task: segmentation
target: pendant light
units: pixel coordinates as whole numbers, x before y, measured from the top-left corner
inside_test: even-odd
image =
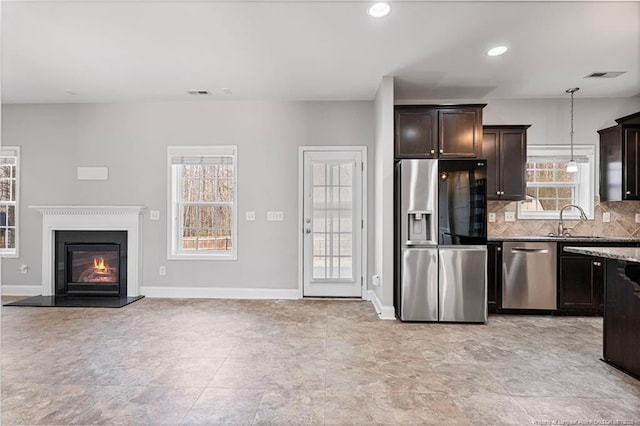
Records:
[[[574,173],[578,171],[578,167],[573,155],[573,146],[574,124],[574,93],[580,89],[578,88],[571,88],[566,90],[566,93],[569,93],[571,97],[570,110],[570,133],[571,155],[570,160],[567,165],[566,172],[570,173]]]

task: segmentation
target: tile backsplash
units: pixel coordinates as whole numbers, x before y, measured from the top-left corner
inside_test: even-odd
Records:
[[[565,225],[571,228],[571,234],[585,236],[601,236],[640,237],[640,223],[635,223],[635,215],[640,212],[640,201],[600,202],[596,196],[594,214],[594,220],[583,221],[571,220],[565,220]],[[488,201],[488,213],[496,213],[496,221],[488,224],[488,238],[504,236],[519,236],[524,235],[541,236],[557,232],[558,220],[543,220],[517,219],[517,201]],[[505,212],[514,212],[516,218],[514,222],[505,222]],[[610,212],[610,223],[603,223],[603,212]]]

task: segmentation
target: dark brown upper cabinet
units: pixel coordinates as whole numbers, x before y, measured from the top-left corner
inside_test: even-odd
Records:
[[[600,138],[600,201],[640,200],[640,111],[616,120],[618,125],[598,131]]]
[[[436,158],[438,146],[437,140],[438,136],[437,128],[437,111],[429,108],[417,107],[396,107],[395,112],[395,158]]]
[[[482,157],[487,159],[487,198],[495,200],[524,200],[526,196],[526,158],[527,142],[526,133],[530,125],[486,125],[483,129]]]
[[[395,158],[476,158],[480,156],[482,140],[482,110],[486,104],[474,104],[470,105],[443,105],[395,106]]]

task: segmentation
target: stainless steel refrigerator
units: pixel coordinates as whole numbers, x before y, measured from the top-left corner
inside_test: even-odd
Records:
[[[486,322],[487,316],[486,180],[486,161],[474,159],[436,160],[420,159],[397,161],[395,179],[396,204],[395,215],[396,256],[395,263],[396,272],[394,301],[398,318],[404,321]]]

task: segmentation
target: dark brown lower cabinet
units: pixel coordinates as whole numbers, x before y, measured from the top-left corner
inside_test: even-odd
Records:
[[[602,258],[574,255],[569,256],[560,256],[558,264],[559,268],[558,305],[558,314],[603,315],[603,298],[605,262]]]
[[[487,247],[488,252],[487,257],[487,292],[488,312],[493,313],[498,312],[501,308],[502,295],[501,293],[502,265],[503,261],[502,256],[502,242],[488,242]]]
[[[620,261],[613,259],[607,259],[606,276],[606,304],[603,325],[603,357],[605,361],[640,379],[640,334],[640,289],[640,263]]]

